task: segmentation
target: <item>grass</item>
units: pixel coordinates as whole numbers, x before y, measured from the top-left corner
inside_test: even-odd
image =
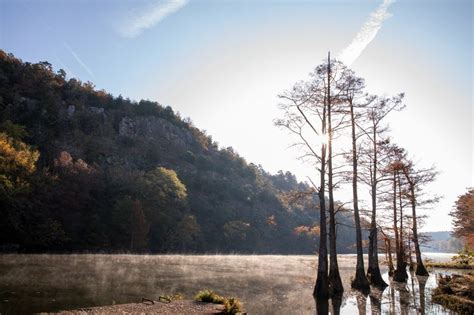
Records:
[[[425,265],[426,267],[435,268],[457,269],[469,270],[473,270],[474,269],[474,265],[470,264],[464,264],[452,262],[442,262],[444,263],[436,262],[426,262]]]
[[[194,299],[196,301],[209,303],[220,304],[224,306],[223,313],[226,314],[237,314],[242,312],[242,304],[237,298],[233,297],[224,297],[218,294],[211,290],[205,289],[206,290],[199,291],[196,295]]]

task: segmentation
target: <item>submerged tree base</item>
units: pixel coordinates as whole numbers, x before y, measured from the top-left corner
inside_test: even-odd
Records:
[[[352,288],[363,292],[370,292],[370,285],[368,280],[364,272],[364,270],[357,269],[355,277],[352,281],[351,286]]]
[[[330,298],[341,296],[344,291],[343,285],[342,282],[340,275],[339,270],[331,270],[329,274]]]
[[[407,264],[406,262],[402,262],[401,264],[400,262],[400,266],[397,266],[397,270],[396,268],[393,275],[393,280],[397,282],[406,282],[408,278],[408,274],[406,270]]]
[[[315,288],[314,287],[313,295],[316,299],[321,300],[330,298],[329,297],[329,280],[328,275],[323,272],[318,272]]]
[[[388,285],[383,279],[379,268],[377,267],[375,268],[369,269],[367,273],[367,278],[371,285],[377,288],[382,289],[387,287]]]
[[[415,274],[419,276],[428,276],[429,274],[427,270],[423,264],[418,264],[417,263],[416,268]]]

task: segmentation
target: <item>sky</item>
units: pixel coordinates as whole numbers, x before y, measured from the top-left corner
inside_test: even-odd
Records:
[[[97,88],[135,100],[148,99],[170,106],[184,117],[190,117],[197,127],[206,131],[223,147],[231,146],[249,162],[260,164],[268,171],[288,170],[296,174],[299,180],[318,177],[313,168],[297,159],[300,153],[289,147],[293,140],[286,132],[274,126],[273,121],[282,116],[277,95],[290,88],[296,81],[308,79],[308,73],[326,57],[328,52],[344,61],[365,80],[369,92],[389,96],[405,91],[406,109],[387,118],[393,141],[407,149],[410,156],[422,167],[436,166],[440,173],[438,181],[429,187],[430,192],[444,196],[437,206],[425,212],[430,215],[422,231],[452,230],[451,219],[448,214],[458,196],[474,185],[473,144],[473,2],[469,0],[371,0],[366,1],[344,0],[160,0],[148,1],[34,0],[0,0],[0,48],[27,62],[49,61],[55,69],[64,69],[70,77],[93,82]],[[350,194],[343,189],[335,198],[345,201],[350,200]]]

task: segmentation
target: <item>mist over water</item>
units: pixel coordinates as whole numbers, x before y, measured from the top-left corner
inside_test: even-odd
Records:
[[[316,256],[240,255],[93,255],[86,254],[68,255],[26,255],[8,254],[0,256],[0,314],[10,314],[65,310],[85,307],[136,302],[140,302],[142,297],[157,300],[160,295],[182,293],[190,300],[200,290],[209,288],[223,295],[239,297],[243,301],[245,310],[250,314],[316,314],[316,305],[312,295],[316,272]],[[349,314],[372,313],[373,308],[375,313],[388,314],[418,314],[423,306],[426,314],[451,314],[442,307],[431,303],[431,289],[436,286],[436,278],[433,272],[427,280],[411,276],[406,284],[391,284],[384,292],[372,291],[368,297],[350,290],[350,280],[354,273],[356,260],[354,255],[340,255],[339,260],[340,270],[345,290],[340,309],[341,314]],[[385,280],[389,283],[386,266],[382,266]]]

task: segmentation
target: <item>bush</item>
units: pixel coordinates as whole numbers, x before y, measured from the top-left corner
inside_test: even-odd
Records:
[[[230,298],[226,298],[224,302],[224,309],[223,313],[228,314],[235,314],[240,313],[242,308],[241,303],[238,299],[232,297]]]
[[[219,304],[223,304],[224,308],[222,312],[225,314],[234,314],[241,313],[242,309],[242,305],[240,301],[236,298],[232,297],[223,297],[211,290],[206,289],[198,292],[195,297],[195,301],[210,303]]]
[[[453,257],[452,258],[453,261],[462,265],[468,265],[474,262],[474,252],[470,251],[465,246],[464,249],[457,253],[459,254]]]
[[[224,304],[224,302],[225,298],[217,294],[214,291],[206,289],[205,290],[199,291],[195,297],[195,301],[199,301],[209,303],[220,304]]]

